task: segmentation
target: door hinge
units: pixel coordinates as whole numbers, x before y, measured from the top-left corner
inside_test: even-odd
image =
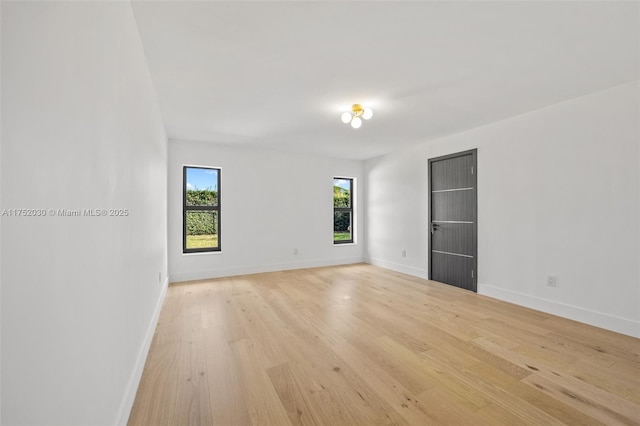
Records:
[[[474,278],[474,272],[475,271],[471,270],[471,277]]]
[[[475,167],[471,166],[471,173],[473,176],[474,172],[474,168]]]

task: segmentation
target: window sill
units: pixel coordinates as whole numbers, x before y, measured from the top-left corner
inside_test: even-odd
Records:
[[[200,252],[186,253],[182,253],[183,256],[205,255],[218,255],[222,254],[222,251],[210,251],[208,252]]]

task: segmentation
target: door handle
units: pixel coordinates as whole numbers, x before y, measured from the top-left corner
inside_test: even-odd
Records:
[[[436,231],[438,226],[440,226],[436,223],[433,223],[432,221],[431,226],[431,234],[432,234]]]

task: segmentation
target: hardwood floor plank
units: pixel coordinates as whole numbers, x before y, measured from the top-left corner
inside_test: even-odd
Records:
[[[331,395],[338,395],[339,400],[333,402],[333,406],[342,407],[342,411],[347,410],[354,414],[359,414],[358,418],[364,419],[369,424],[376,421],[377,417],[381,416],[391,409],[387,401],[379,397],[375,390],[368,385],[362,376],[358,374],[334,351],[333,347],[308,330],[301,330],[293,333],[290,358],[295,360],[292,364],[293,369],[306,377],[306,381],[319,384],[321,389],[315,388],[315,391],[327,393]],[[346,419],[342,418],[337,424],[343,424]]]
[[[284,426],[292,424],[273,385],[264,367],[261,362],[259,354],[250,340],[245,339],[236,341],[231,344],[236,359],[238,363],[240,382],[251,420],[252,425],[265,425]]]
[[[310,394],[301,381],[301,377],[293,372],[289,364],[284,364],[268,369],[267,371],[273,385],[293,425],[318,425],[325,424],[328,419],[323,419],[322,410],[313,403],[309,397]]]
[[[373,424],[377,426],[404,426],[411,425],[405,419],[396,412],[392,410],[392,412],[387,413],[376,420]]]
[[[386,336],[382,336],[374,339],[366,339],[356,338],[351,340],[353,345],[361,351],[367,354],[384,370],[393,377],[413,394],[417,394],[433,386],[431,379],[422,366],[422,362],[418,356]]]
[[[206,360],[206,377],[208,385],[211,410],[211,425],[251,425],[251,419],[247,408],[245,395],[240,380],[239,362],[229,343],[225,328],[221,325],[214,327],[209,327],[203,330],[204,347],[207,355]]]
[[[151,373],[142,376],[146,379],[140,385],[139,392],[149,388],[150,398],[141,397],[141,403],[132,414],[129,424],[149,424],[147,418],[151,417],[151,423],[159,425],[170,425],[176,422],[189,425],[212,424],[209,391],[205,373],[204,343],[202,330],[195,328],[184,332],[182,340],[156,346],[153,357],[148,360],[146,370]],[[197,317],[192,323],[198,323],[201,319]]]
[[[415,396],[374,361],[350,345],[346,344],[337,345],[332,348],[340,357],[340,358],[360,375],[371,388],[375,390],[377,394],[391,405],[396,412],[410,424],[428,424],[433,419],[426,414],[427,411],[424,405],[420,405]]]
[[[530,387],[524,382],[528,379],[518,380],[488,365],[480,363],[468,368],[469,373],[484,383],[487,387],[496,387],[506,391],[529,404],[542,410],[562,422],[562,423],[580,425],[598,424],[600,423],[579,411],[548,395]],[[498,404],[492,403],[491,405],[495,406]]]
[[[492,349],[495,353],[499,352],[510,359],[515,363],[533,370],[533,374],[523,379],[523,383],[528,383],[542,390],[552,389],[557,399],[593,413],[595,408],[602,415],[597,417],[612,421],[621,421],[625,424],[633,424],[640,423],[640,407],[615,395],[600,389],[563,372],[562,370],[547,365],[543,362],[507,349],[500,348],[484,339],[476,339],[477,343]],[[541,381],[545,381],[545,385],[540,385]]]
[[[416,396],[416,400],[421,404],[426,407],[425,410],[430,419],[429,422],[422,424],[446,425],[450,425],[454,426],[459,425],[491,425],[495,423],[488,422],[478,416],[478,410],[470,410],[467,406],[459,404],[452,397],[450,390],[436,386],[421,393]]]
[[[392,425],[554,425],[640,424],[640,340],[528,309],[452,287],[364,264],[355,264],[177,283],[169,287],[128,424],[133,425]]]
[[[252,343],[252,347],[258,354],[263,365],[267,368],[283,364],[289,361],[284,345],[286,340],[279,338],[286,334],[284,326],[271,311],[268,315],[264,315],[267,311],[261,312],[260,302],[255,294],[246,294],[234,297],[234,304],[238,313],[243,321],[244,327]]]
[[[486,363],[507,374],[519,379],[531,374],[531,370],[522,367],[513,363],[506,359],[494,354],[471,341],[462,340],[443,331],[434,326],[424,326],[424,331],[426,334],[425,339],[431,340],[436,338],[440,339],[452,347],[464,352],[484,363]]]
[[[537,389],[544,391],[555,399],[602,423],[608,425],[638,425],[638,419],[634,420],[605,406],[593,401],[579,392],[572,391],[553,381],[537,375],[533,375],[523,379],[523,383],[529,384]]]
[[[640,406],[640,373],[624,375],[619,374],[612,369],[593,364],[589,359],[580,359],[564,371],[571,376],[588,383],[605,391],[614,394],[630,401]]]

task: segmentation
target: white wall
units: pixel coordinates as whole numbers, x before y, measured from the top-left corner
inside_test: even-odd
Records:
[[[367,255],[371,263],[423,277],[427,277],[427,159],[478,147],[478,261],[478,292],[631,335],[640,336],[640,272],[638,268],[640,236],[639,85],[636,81],[462,133],[426,143],[366,162],[365,171],[367,184],[365,196]],[[546,274],[558,275],[558,288],[546,287]],[[402,249],[407,249],[407,258],[400,257]]]
[[[363,197],[363,162],[327,158],[282,152],[235,148],[220,144],[171,140],[169,144],[169,205],[168,214],[169,268],[171,282],[278,270],[359,262],[363,261],[364,252],[363,213],[361,208]],[[182,165],[195,165],[221,167],[221,253],[182,254]],[[333,241],[333,202],[333,176],[356,178],[356,245],[335,245]],[[294,248],[298,248],[298,254],[294,256]]]
[[[2,2],[2,208],[64,209],[127,208],[129,217],[2,217],[2,423],[8,425],[108,425],[126,422],[146,354],[146,348],[155,326],[154,315],[164,293],[167,267],[166,240],[166,170],[167,143],[130,4],[126,2]]]
[[[1,396],[2,370],[1,366],[2,364],[2,337],[1,339],[2,310],[2,244],[0,243],[0,424],[2,424],[2,400]],[[2,163],[2,122],[1,93],[0,94],[0,166]],[[0,3],[0,51],[1,53],[2,39],[2,33],[1,29],[2,21],[2,7]],[[0,171],[0,209],[2,206],[2,174]],[[2,56],[0,53],[0,93],[1,91],[2,79]],[[2,241],[2,227],[0,222],[0,242]]]

